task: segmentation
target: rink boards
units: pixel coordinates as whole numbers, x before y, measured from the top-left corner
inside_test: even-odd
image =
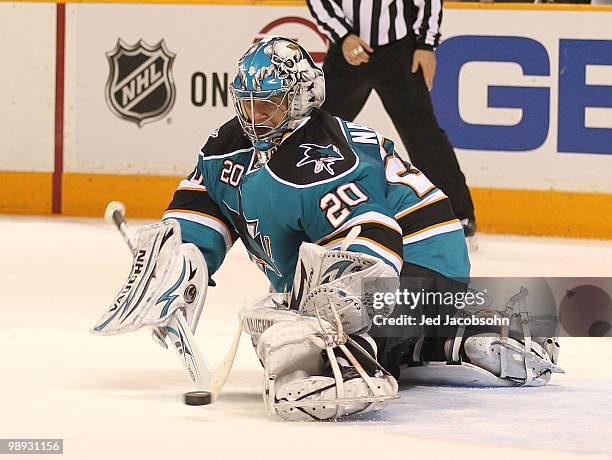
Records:
[[[210,4],[182,4],[0,3],[0,40],[4,62],[4,84],[0,86],[0,107],[4,121],[0,126],[0,212],[98,216],[110,199],[124,200],[132,217],[156,217],[163,210],[178,179],[192,170],[196,156],[210,132],[234,114],[228,89],[237,59],[254,38],[263,34],[285,35],[299,40],[320,62],[327,48],[306,7],[298,2]],[[451,138],[473,192],[482,231],[607,238],[612,238],[612,40],[609,25],[612,21],[612,8],[600,7],[451,4],[445,10],[443,36],[433,97],[439,121]],[[372,96],[358,120],[401,142],[377,97]]]

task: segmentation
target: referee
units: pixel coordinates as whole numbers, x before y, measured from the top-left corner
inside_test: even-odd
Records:
[[[472,199],[454,152],[445,132],[437,125],[429,92],[433,83],[436,64],[435,49],[439,42],[442,16],[442,0],[307,0],[309,10],[331,42],[323,67],[326,83],[326,99],[323,108],[333,115],[352,121],[362,109],[373,89],[378,93],[403,142],[412,163],[448,195],[456,215],[461,220],[467,240],[475,247],[474,235],[476,228]]]

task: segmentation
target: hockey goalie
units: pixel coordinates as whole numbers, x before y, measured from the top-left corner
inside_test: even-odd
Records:
[[[254,44],[239,60],[237,73],[230,86],[236,116],[212,133],[198,155],[194,171],[179,185],[161,223],[142,229],[134,246],[135,260],[129,281],[95,329],[97,333],[109,333],[149,326],[162,344],[169,320],[174,311],[185,312],[188,328],[194,331],[203,305],[206,287],[234,242],[240,238],[250,257],[270,281],[271,292],[245,308],[243,323],[263,367],[265,400],[268,411],[289,420],[331,420],[378,410],[396,397],[403,369],[428,368],[425,373],[407,372],[418,381],[441,380],[448,384],[464,384],[468,373],[492,385],[519,384],[545,384],[550,373],[557,371],[555,346],[541,346],[534,340],[514,340],[501,334],[485,344],[480,336],[458,331],[441,343],[438,374],[432,378],[432,366],[423,366],[423,341],[369,335],[374,314],[389,316],[395,307],[392,301],[375,312],[371,300],[374,292],[393,292],[400,288],[400,279],[425,276],[436,280],[440,287],[450,282],[452,289],[466,289],[470,266],[463,230],[445,194],[395,151],[394,143],[370,128],[333,117],[320,108],[326,94],[323,72],[301,46],[288,38],[271,37]]]

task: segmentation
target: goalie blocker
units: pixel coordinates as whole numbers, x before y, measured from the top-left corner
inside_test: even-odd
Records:
[[[205,300],[208,283],[208,274],[206,264],[200,251],[194,244],[182,244],[179,224],[174,220],[167,220],[140,228],[136,235],[136,243],[131,270],[127,280],[111,305],[91,331],[102,336],[127,332],[148,326],[156,328],[166,326],[177,309],[182,311],[191,330],[195,331]]]
[[[240,340],[242,325],[240,320],[231,345],[224,359],[216,368],[212,368],[200,351],[193,336],[203,308],[209,279],[206,263],[198,248],[192,244],[182,244],[179,224],[172,219],[147,226],[139,230],[136,244],[132,239],[123,216],[124,208],[114,201],[107,207],[107,214],[112,214],[112,220],[121,232],[134,256],[130,275],[111,306],[93,329],[93,333],[105,335],[127,332],[147,326],[153,328],[153,339],[166,348],[165,338],[168,336],[196,390],[210,393],[210,402],[214,401],[219,394],[230,372]],[[201,393],[197,400],[202,403]]]

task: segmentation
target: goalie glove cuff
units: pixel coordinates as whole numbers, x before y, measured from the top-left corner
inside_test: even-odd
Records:
[[[370,318],[374,313],[371,300],[375,292],[391,292],[399,288],[399,279],[394,270],[382,260],[364,253],[338,250],[328,250],[312,243],[303,243],[300,248],[290,303],[292,309],[301,310],[315,315],[315,306],[320,307],[331,304],[345,316],[341,319],[346,331],[350,333],[368,329],[370,325]],[[393,304],[387,304],[383,311],[377,312],[387,316],[393,311]],[[333,323],[334,318],[322,315]],[[348,311],[352,306],[355,311]],[[324,294],[328,294],[327,300]]]

